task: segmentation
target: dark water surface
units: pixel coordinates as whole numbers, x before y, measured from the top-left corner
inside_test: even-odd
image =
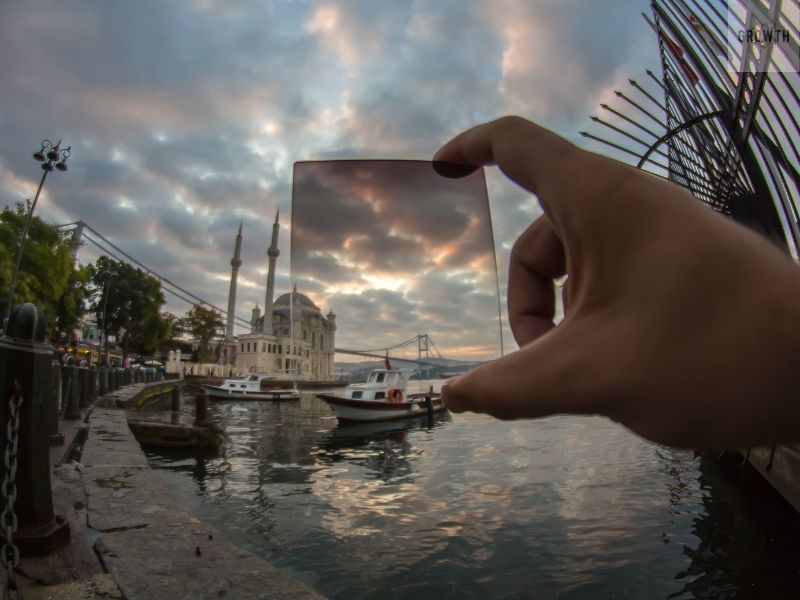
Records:
[[[215,525],[237,543],[332,598],[800,598],[800,519],[785,503],[768,492],[753,472],[644,442],[617,425],[601,418],[557,417],[543,420],[507,423],[476,415],[440,415],[430,424],[425,420],[339,428],[326,405],[309,394],[296,403],[211,403],[209,414],[226,431],[226,446],[217,458],[149,452],[150,460],[201,519]]]

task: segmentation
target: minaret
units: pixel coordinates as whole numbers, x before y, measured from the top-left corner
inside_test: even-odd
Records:
[[[253,309],[251,315],[251,332],[257,332],[259,326],[258,322],[261,316],[261,312],[259,307],[257,304]]]
[[[279,222],[279,209],[277,209],[272,233],[271,244],[267,251],[269,261],[266,292],[263,330],[265,333],[272,334],[272,314],[274,293],[275,269],[277,259],[280,253],[278,249],[278,236],[280,227]]]
[[[228,302],[227,316],[226,339],[230,340],[233,336],[234,320],[234,315],[236,300],[238,272],[242,262],[240,257],[242,241],[242,232],[243,222],[242,220],[236,238],[234,255],[230,262],[232,268]]]

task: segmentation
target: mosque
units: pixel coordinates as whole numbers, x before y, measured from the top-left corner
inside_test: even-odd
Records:
[[[229,296],[226,333],[224,347],[220,358],[227,364],[234,364],[236,371],[241,373],[254,372],[276,373],[280,376],[300,380],[330,380],[334,378],[334,358],[336,317],[332,310],[325,316],[311,299],[296,290],[281,295],[274,299],[275,269],[278,257],[279,213],[276,213],[270,246],[266,252],[269,260],[263,316],[258,305],[253,309],[250,324],[251,332],[234,337],[233,330],[238,271],[242,263],[241,258],[242,229],[241,224],[237,235],[234,255],[231,261],[232,269]]]

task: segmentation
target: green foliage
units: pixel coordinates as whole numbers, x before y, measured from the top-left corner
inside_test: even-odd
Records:
[[[107,334],[116,336],[126,357],[132,351],[147,354],[152,353],[160,343],[169,337],[170,323],[161,316],[160,309],[165,302],[159,281],[145,272],[126,263],[116,261],[103,255],[89,268],[93,291],[91,310],[96,314],[98,324],[102,327],[105,313]]]
[[[161,312],[161,318],[168,327],[167,335],[165,336],[164,341],[171,349],[175,349],[178,345],[178,338],[183,332],[180,319],[175,315],[169,312]]]
[[[183,329],[192,336],[199,339],[198,348],[198,353],[200,362],[210,362],[214,360],[214,353],[208,346],[214,336],[221,335],[224,325],[223,317],[216,310],[195,305],[181,321]]]
[[[25,302],[33,302],[45,314],[51,339],[57,338],[60,332],[68,333],[75,327],[84,310],[83,306],[88,280],[88,271],[84,268],[76,268],[72,256],[73,242],[70,234],[60,231],[34,215],[28,234],[16,282],[13,300],[14,305]],[[21,233],[30,207],[18,202],[14,209],[7,207],[0,214],[0,301],[4,315],[7,294],[10,286],[14,263]]]
[[[69,333],[80,327],[80,318],[86,313],[85,300],[91,295],[91,271],[89,266],[83,266],[72,270],[65,290],[57,302],[55,309],[55,333]]]

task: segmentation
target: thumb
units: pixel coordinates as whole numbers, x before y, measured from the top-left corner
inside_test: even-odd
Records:
[[[448,381],[442,388],[442,397],[447,408],[456,413],[467,411],[489,414],[500,419],[535,418],[561,413],[590,414],[601,412],[602,393],[609,373],[599,373],[592,356],[597,354],[587,344],[587,336],[580,340],[580,331],[585,327],[564,322],[515,352],[484,364],[463,375]]]

